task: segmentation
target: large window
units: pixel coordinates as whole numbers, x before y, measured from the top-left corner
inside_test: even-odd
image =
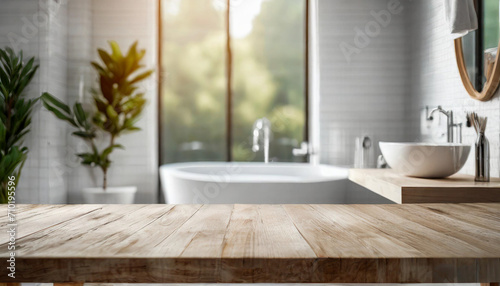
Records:
[[[270,146],[270,158],[276,161],[301,161],[305,159],[293,157],[291,150],[307,139],[306,100],[306,0],[233,0],[228,7],[226,0],[161,0],[161,60],[162,76],[160,98],[161,163],[193,161],[263,161],[263,152],[252,153],[252,129],[254,121],[265,116],[272,122],[272,136]]]

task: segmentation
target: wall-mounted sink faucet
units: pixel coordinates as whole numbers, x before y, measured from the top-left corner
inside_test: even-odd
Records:
[[[434,113],[437,112],[444,114],[447,118],[447,142],[450,143],[454,143],[454,128],[457,128],[458,132],[457,137],[457,143],[462,143],[462,123],[454,123],[453,111],[451,110],[447,111],[442,108],[442,106],[439,106],[433,109],[429,112],[428,110],[428,106],[426,106],[427,116],[427,120],[430,120],[429,121],[434,119]]]
[[[264,162],[267,163],[269,162],[269,146],[271,131],[271,123],[266,117],[256,120],[253,126],[253,141],[252,152],[256,152],[260,150],[260,141],[262,142],[264,151]]]

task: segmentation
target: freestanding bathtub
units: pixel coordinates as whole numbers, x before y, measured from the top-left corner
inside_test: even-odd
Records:
[[[160,166],[160,174],[163,190],[167,203],[172,204],[232,204],[236,203],[247,204],[323,204],[344,203],[348,179],[348,169],[323,165],[314,165],[303,163],[275,163],[211,162],[198,162],[194,163],[179,163]]]

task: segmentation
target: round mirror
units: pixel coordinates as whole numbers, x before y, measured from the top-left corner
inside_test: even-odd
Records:
[[[491,99],[499,85],[500,81],[500,67],[498,64],[498,50],[500,34],[500,9],[500,0],[475,0],[475,6],[478,17],[478,29],[461,38],[455,40],[455,46],[457,61],[461,78],[466,89],[472,98],[484,101]]]

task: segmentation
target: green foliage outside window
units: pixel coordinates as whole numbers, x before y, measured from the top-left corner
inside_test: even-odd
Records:
[[[167,0],[162,2],[162,66],[164,70],[161,94],[162,163],[189,161],[226,161],[225,142],[226,99],[225,46],[226,42],[224,10],[216,9],[211,0]],[[269,0],[261,2],[260,13],[253,19],[251,32],[243,38],[232,37],[233,65],[233,139],[232,153],[234,161],[263,161],[262,155],[251,152],[251,139],[253,122],[263,116],[271,120],[273,135],[270,148],[270,156],[282,161],[299,161],[304,159],[292,157],[292,148],[296,147],[303,141],[305,118],[305,41],[304,37],[305,21],[305,0]],[[248,9],[249,1],[242,1],[231,10]],[[168,10],[179,3],[173,13]]]

